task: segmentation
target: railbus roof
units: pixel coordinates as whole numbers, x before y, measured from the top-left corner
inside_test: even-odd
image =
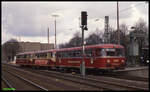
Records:
[[[73,47],[69,48],[55,49],[48,50],[34,51],[26,52],[17,54],[15,55],[19,55],[30,54],[40,53],[53,52],[66,51],[74,50],[78,50],[82,49],[81,45],[80,47]],[[85,46],[85,49],[96,48],[125,48],[121,45],[115,44],[99,44],[95,45],[89,45]]]
[[[113,44],[100,44],[96,45],[89,45],[85,46],[85,49],[96,48],[125,48],[121,45]],[[56,50],[59,51],[64,51],[75,50],[79,50],[83,48],[81,47],[72,47],[70,48],[65,48]]]

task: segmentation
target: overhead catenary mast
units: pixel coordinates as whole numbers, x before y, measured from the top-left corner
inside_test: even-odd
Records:
[[[49,43],[49,27],[48,29],[48,33],[47,31],[48,37],[48,45]]]
[[[105,27],[104,38],[104,42],[106,43],[110,43],[109,34],[109,16],[105,16],[105,25],[104,29]]]
[[[118,44],[120,44],[120,36],[119,23],[119,12],[118,1],[117,2],[117,26],[118,38]]]

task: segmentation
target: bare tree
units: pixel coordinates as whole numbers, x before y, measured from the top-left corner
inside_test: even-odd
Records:
[[[124,38],[126,34],[127,36],[128,30],[128,26],[124,23],[122,24],[121,24],[119,28],[120,28],[120,30],[123,34]]]
[[[100,34],[92,33],[91,36],[90,34],[88,38],[86,38],[86,45],[90,45],[103,43],[102,42],[102,38],[98,35]]]
[[[60,48],[68,48],[73,47],[82,46],[82,41],[81,34],[78,32],[77,31],[74,35],[74,36],[68,43],[62,44],[59,45]]]
[[[140,18],[139,19],[134,25],[134,27],[142,31],[147,33],[148,35],[148,28],[145,21],[143,20],[145,19]]]
[[[136,29],[136,31],[144,32],[146,34],[144,40],[142,41],[142,45],[145,46],[149,44],[149,33],[147,23],[143,20],[145,19],[140,18],[139,19],[134,25],[134,26]]]
[[[110,26],[109,29],[110,39],[110,43],[115,44],[117,43],[117,32],[114,28]]]

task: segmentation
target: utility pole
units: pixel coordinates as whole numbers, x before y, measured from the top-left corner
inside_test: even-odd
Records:
[[[55,24],[55,50],[57,48],[56,43],[56,17],[54,22]]]
[[[56,17],[59,17],[59,15],[55,15],[57,14],[51,16],[55,17],[55,22],[54,20],[55,24],[55,49],[57,49],[56,38]]]
[[[48,29],[48,45],[49,43],[49,27]]]
[[[118,1],[117,2],[117,25],[118,37],[118,44],[120,44],[120,36],[119,23],[119,12]]]

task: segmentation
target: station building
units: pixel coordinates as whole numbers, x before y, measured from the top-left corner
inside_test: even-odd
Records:
[[[13,61],[14,60],[14,56],[18,53],[20,53],[34,51],[47,50],[54,49],[54,44],[52,43],[47,44],[49,43],[32,42],[9,42],[4,45],[6,46],[2,46],[2,61],[6,62]]]
[[[33,51],[46,50],[54,49],[54,44],[50,43],[49,44],[47,43],[33,42],[19,42],[19,47],[20,45],[19,52],[24,52]]]

